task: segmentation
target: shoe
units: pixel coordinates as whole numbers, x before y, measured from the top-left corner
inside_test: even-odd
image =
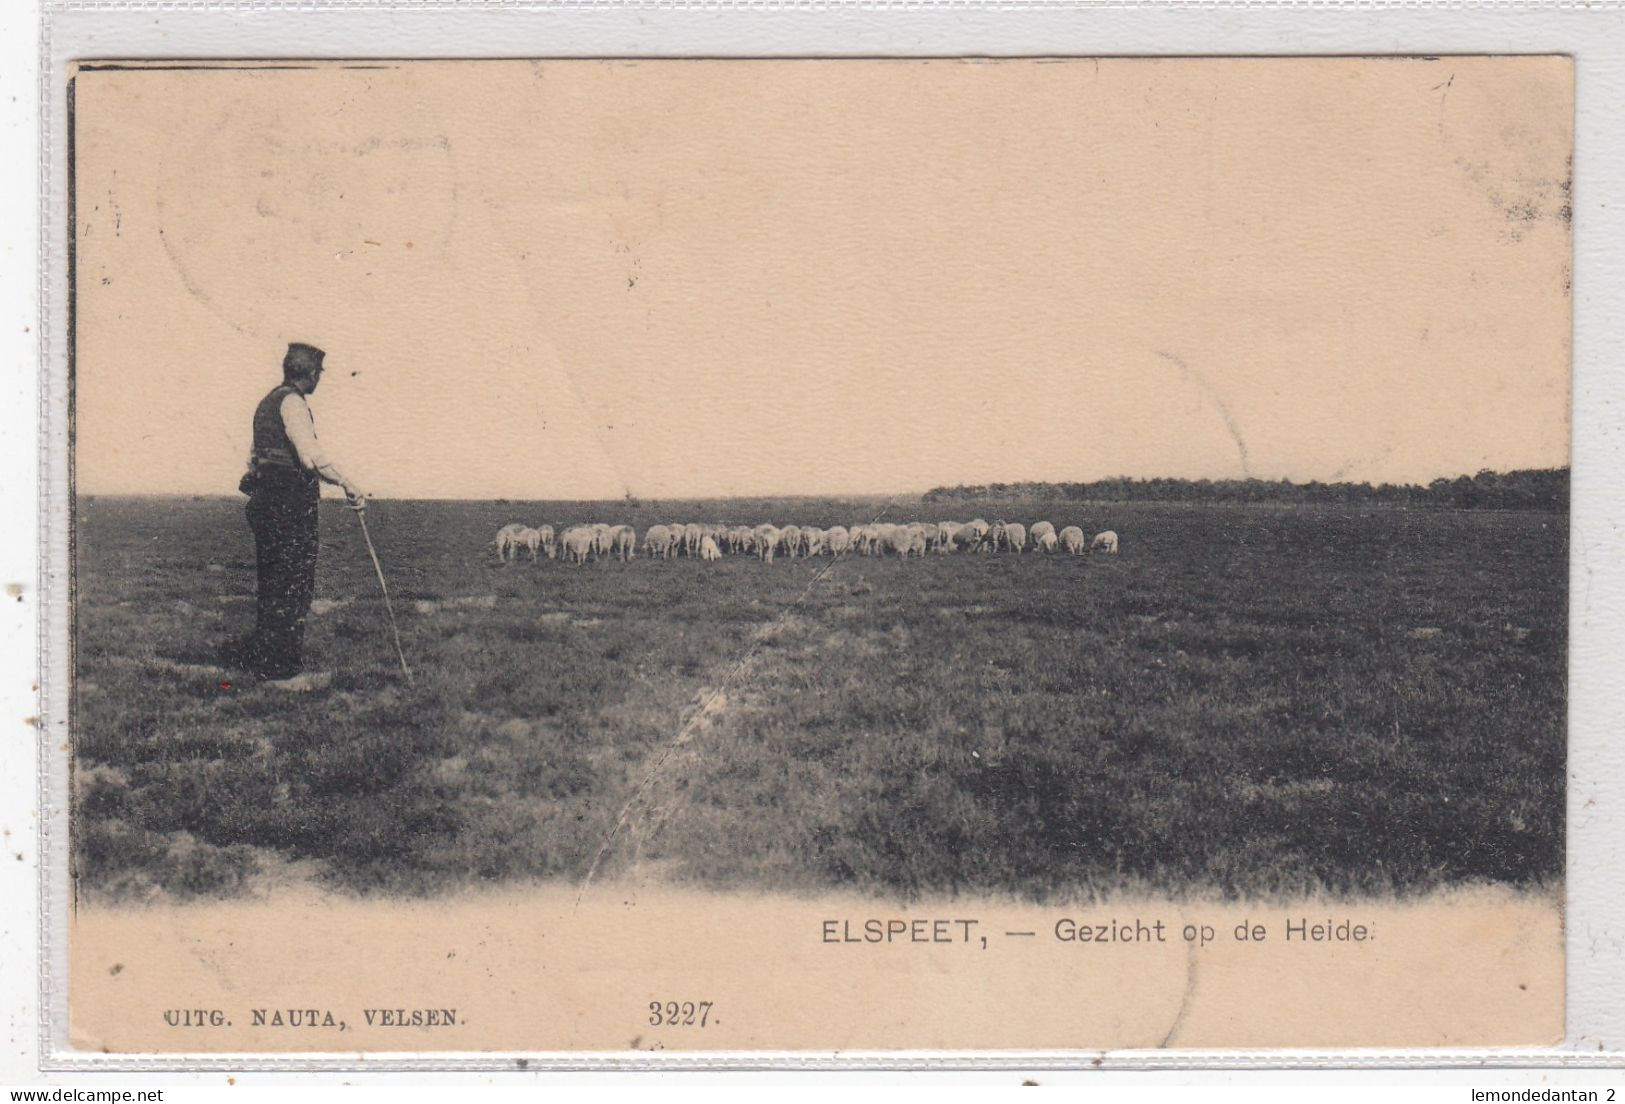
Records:
[[[332,680],[332,674],[328,672],[304,672],[286,678],[274,679],[265,679],[263,683],[266,687],[288,692],[310,692],[327,689]]]

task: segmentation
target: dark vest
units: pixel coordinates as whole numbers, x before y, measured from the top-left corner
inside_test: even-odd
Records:
[[[260,401],[254,412],[251,458],[251,468],[257,470],[266,467],[278,467],[302,470],[297,453],[285,430],[281,414],[281,405],[286,396],[298,393],[296,388],[284,382],[277,386]]]

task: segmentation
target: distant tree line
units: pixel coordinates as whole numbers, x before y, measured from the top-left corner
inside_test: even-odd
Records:
[[[929,502],[965,502],[1018,499],[1229,503],[1387,505],[1424,508],[1531,510],[1568,512],[1570,474],[1568,468],[1498,472],[1483,470],[1473,476],[1436,479],[1426,485],[1410,484],[1333,482],[1244,479],[1208,480],[1115,477],[1087,482],[1018,482],[933,488],[922,497]]]

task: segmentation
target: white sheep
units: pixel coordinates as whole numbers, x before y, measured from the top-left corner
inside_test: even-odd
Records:
[[[1119,542],[1118,534],[1114,531],[1107,530],[1096,534],[1091,542],[1091,550],[1100,550],[1110,554],[1117,554]]]
[[[895,552],[899,558],[906,559],[912,550],[916,532],[904,526],[892,525],[880,526],[880,544],[883,551]]]
[[[754,531],[756,550],[759,558],[762,562],[769,563],[773,562],[775,552],[780,540],[780,531],[768,522],[756,527]]]
[[[566,560],[579,564],[585,563],[596,547],[596,535],[593,529],[582,526],[575,526],[566,530],[561,537],[561,543],[564,550]]]
[[[622,562],[626,562],[635,557],[636,537],[635,529],[628,525],[618,525],[611,531],[611,548],[613,552]]]
[[[520,523],[510,523],[499,530],[493,542],[496,548],[500,561],[510,562],[510,552],[516,552],[515,537],[528,527]]]
[[[529,550],[533,562],[537,561],[543,537],[538,529],[526,527],[513,536],[516,555],[518,547],[523,547]]]
[[[672,557],[674,549],[675,539],[669,527],[662,524],[657,524],[650,527],[646,533],[644,545],[646,553],[652,558],[657,557],[664,559]]]
[[[796,557],[800,546],[801,532],[800,528],[793,523],[782,528],[779,533],[779,549],[792,559]]]

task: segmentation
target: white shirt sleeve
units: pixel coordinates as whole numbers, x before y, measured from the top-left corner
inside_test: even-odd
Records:
[[[289,440],[296,450],[301,466],[312,471],[329,463],[319,445],[315,433],[313,417],[303,396],[291,392],[283,399],[280,410],[283,426]]]

